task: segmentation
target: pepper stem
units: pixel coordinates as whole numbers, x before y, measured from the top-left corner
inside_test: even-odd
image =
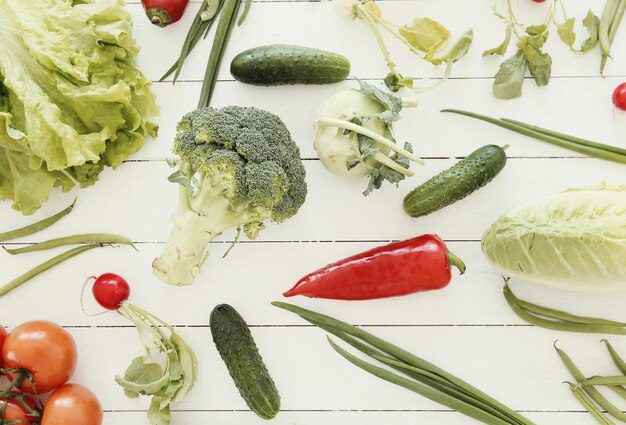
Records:
[[[464,262],[457,256],[449,250],[447,250],[447,254],[450,266],[454,266],[455,267],[459,270],[460,274],[464,274],[466,270],[466,266]]]

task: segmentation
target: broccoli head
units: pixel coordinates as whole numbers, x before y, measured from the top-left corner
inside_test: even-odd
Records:
[[[177,285],[190,285],[199,272],[208,254],[207,248],[210,241],[228,228],[242,229],[250,239],[255,239],[263,228],[265,219],[280,223],[293,216],[304,202],[307,191],[304,168],[300,159],[300,152],[283,122],[278,116],[254,107],[229,106],[221,109],[201,108],[186,114],[178,123],[173,152],[179,156],[178,169],[170,177],[170,181],[181,184],[178,209],[174,217],[174,228],[161,256],[153,261],[153,271],[162,281]]]

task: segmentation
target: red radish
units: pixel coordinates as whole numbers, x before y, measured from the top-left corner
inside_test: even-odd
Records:
[[[160,27],[164,27],[176,22],[181,19],[190,0],[142,0],[142,4],[148,18],[150,19],[151,23]]]
[[[110,310],[116,310],[120,307],[122,303],[128,299],[130,292],[129,286],[126,280],[122,277],[113,273],[105,273],[96,278],[92,290],[95,300],[104,308]]]
[[[613,93],[612,100],[614,105],[619,109],[626,112],[626,82],[617,86]]]
[[[532,2],[541,3],[545,2],[545,0],[532,0],[534,1]]]

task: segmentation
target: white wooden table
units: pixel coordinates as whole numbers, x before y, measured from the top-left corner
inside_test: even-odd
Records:
[[[185,400],[173,406],[172,424],[259,424],[264,422],[246,409],[213,345],[208,327],[209,312],[217,303],[232,303],[247,320],[282,397],[282,411],[274,421],[275,425],[379,425],[388,424],[461,425],[475,422],[401,388],[383,382],[355,368],[329,349],[322,331],[305,325],[301,319],[269,305],[302,275],[329,262],[383,243],[425,233],[438,233],[468,265],[468,271],[444,290],[387,300],[357,302],[293,299],[296,303],[359,324],[462,377],[543,425],[579,425],[595,423],[561,382],[570,378],[551,346],[556,338],[588,374],[616,374],[598,335],[566,334],[535,328],[523,323],[510,311],[501,294],[502,280],[481,255],[479,240],[486,227],[500,215],[525,202],[569,188],[604,181],[625,182],[624,165],[591,159],[476,121],[437,112],[444,107],[456,107],[496,116],[505,116],[625,147],[626,113],[615,112],[609,98],[614,87],[626,79],[626,28],[614,43],[615,61],[607,64],[607,78],[598,77],[599,50],[583,56],[571,53],[553,34],[547,48],[554,58],[553,79],[547,88],[538,88],[528,79],[521,99],[500,102],[491,95],[491,83],[500,59],[481,57],[481,51],[500,43],[503,26],[490,12],[491,0],[397,0],[380,3],[386,18],[401,23],[419,15],[437,19],[458,35],[473,26],[476,40],[469,53],[455,68],[452,79],[437,90],[422,96],[419,108],[405,111],[397,127],[397,139],[411,141],[416,152],[428,160],[412,179],[402,182],[399,189],[388,186],[366,198],[360,195],[365,183],[335,176],[324,170],[313,151],[313,117],[319,102],[337,91],[355,87],[355,80],[328,86],[253,87],[233,81],[226,66],[240,50],[263,44],[286,43],[314,46],[342,53],[352,61],[352,75],[379,84],[387,69],[366,26],[336,14],[329,2],[255,2],[244,25],[233,32],[212,105],[253,105],[281,115],[302,150],[309,188],[308,199],[296,217],[279,226],[270,224],[256,242],[241,241],[225,260],[220,258],[235,233],[228,233],[211,245],[212,255],[192,288],[167,287],[152,275],[150,265],[170,231],[169,218],[175,208],[178,188],[165,180],[170,171],[166,163],[177,120],[196,105],[210,42],[198,46],[189,59],[176,86],[168,82],[153,84],[162,108],[160,136],[116,171],[107,170],[94,188],[67,194],[54,193],[52,200],[33,217],[21,217],[6,202],[0,206],[1,230],[15,228],[64,208],[78,194],[76,211],[53,227],[18,243],[29,243],[69,234],[98,231],[125,234],[137,242],[139,253],[126,248],[93,250],[33,280],[0,300],[0,322],[9,328],[31,319],[49,319],[64,325],[74,336],[79,346],[79,366],[73,380],[92,388],[103,403],[106,425],[144,425],[148,399],[128,400],[112,378],[142,352],[134,328],[114,313],[89,318],[80,311],[80,288],[88,276],[111,271],[125,276],[132,285],[132,300],[172,323],[195,350],[200,360],[200,375],[195,389]],[[487,143],[510,144],[508,165],[495,181],[463,201],[422,219],[409,219],[400,208],[405,192]],[[135,36],[141,46],[140,67],[154,81],[172,64],[200,1],[193,1],[182,22],[164,30],[150,25],[138,0],[126,1],[135,19]],[[524,298],[577,312],[625,320],[626,295],[569,293],[514,281],[514,289]],[[52,255],[47,252],[14,257],[0,253],[1,278],[6,281]],[[418,61],[391,40],[390,46],[400,69],[427,78],[439,77],[441,70]],[[603,1],[567,0],[569,15],[583,18],[589,5],[599,14]],[[547,6],[519,0],[520,17],[540,22]],[[626,355],[626,339],[610,337],[615,346]]]

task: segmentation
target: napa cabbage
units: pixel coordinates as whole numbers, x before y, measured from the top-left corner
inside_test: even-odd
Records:
[[[486,258],[503,274],[529,281],[572,290],[589,291],[599,291],[626,290],[626,185],[613,186],[605,184],[595,187],[568,190],[560,194],[529,203],[499,218],[483,235],[481,245]]]

